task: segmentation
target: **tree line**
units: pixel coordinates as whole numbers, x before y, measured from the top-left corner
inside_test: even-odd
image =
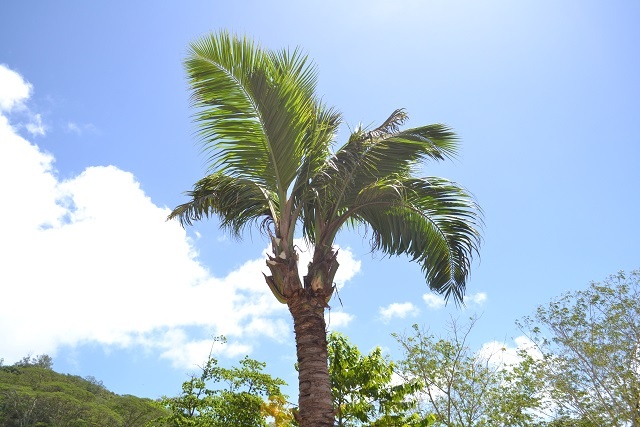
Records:
[[[53,359],[46,354],[33,357],[27,356],[13,365],[4,365],[0,358],[0,426],[5,427],[119,427],[140,427],[165,414],[166,410],[159,406],[155,401],[130,395],[118,395],[107,390],[102,382],[93,377],[82,378],[78,376],[61,374],[53,371]]]
[[[472,317],[466,321],[452,320],[444,334],[436,335],[417,325],[394,336],[402,352],[400,360],[391,360],[379,347],[364,355],[345,335],[333,332],[328,335],[328,352],[335,425],[343,427],[382,426],[422,427],[431,426],[460,427],[510,426],[531,427],[640,427],[640,270],[628,274],[620,273],[580,291],[565,294],[538,308],[535,313],[516,322],[531,342],[507,359],[505,348],[489,352],[471,348],[468,343],[478,318]],[[0,365],[0,426],[72,426],[165,427],[206,426],[289,427],[298,425],[299,415],[297,408],[282,391],[285,382],[265,372],[266,364],[247,357],[231,368],[222,367],[217,359],[210,356],[198,374],[185,381],[179,394],[154,400],[111,394],[99,380],[55,373],[49,355],[24,358],[13,365]]]
[[[508,356],[506,347],[489,352],[470,348],[469,340],[478,319],[472,316],[467,322],[452,319],[445,334],[436,335],[417,325],[402,333],[393,334],[403,354],[401,360],[391,361],[378,347],[365,355],[343,335],[333,332],[328,335],[328,355],[335,425],[343,427],[380,426],[417,427],[434,426],[443,427],[640,427],[640,270],[629,274],[619,273],[579,291],[565,294],[538,308],[536,313],[517,322],[521,332],[527,337],[529,343]],[[203,417],[209,419],[205,425],[297,426],[297,411],[280,392],[281,381],[255,374],[265,366],[245,358],[240,371],[212,374],[208,364],[195,389],[193,379],[183,385],[183,394],[177,398],[163,398],[164,405],[172,411],[172,426],[197,425],[185,421]],[[224,419],[220,414],[240,414],[247,416],[245,403],[238,404],[235,410],[216,411],[211,408],[242,402],[253,389],[253,423],[241,424],[239,418]],[[214,392],[207,391],[206,379],[224,378],[236,387]],[[197,402],[195,409],[184,402]],[[237,387],[242,384],[246,387],[241,393]],[[233,399],[224,399],[239,392]]]

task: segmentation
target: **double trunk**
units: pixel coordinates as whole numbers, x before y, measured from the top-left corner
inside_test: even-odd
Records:
[[[276,298],[287,305],[293,318],[296,343],[299,381],[299,411],[297,417],[300,427],[330,427],[334,425],[334,414],[328,363],[328,355],[324,311],[333,292],[333,279],[338,268],[337,253],[330,247],[315,247],[313,261],[308,266],[308,271],[303,284],[298,273],[298,256],[291,247],[282,248],[285,238],[273,238],[274,256],[268,256],[267,265],[271,272],[270,276],[265,276],[266,281]]]
[[[318,295],[310,288],[303,288],[288,299],[288,306],[294,321],[299,377],[299,412],[298,421],[301,427],[328,427],[334,425],[334,414],[332,400],[330,380],[327,362],[328,358],[325,320],[324,311],[326,304],[324,296]]]

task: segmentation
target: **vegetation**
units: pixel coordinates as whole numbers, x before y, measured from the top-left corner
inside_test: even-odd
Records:
[[[458,185],[443,178],[420,178],[415,175],[422,160],[442,160],[456,155],[458,139],[450,129],[440,123],[400,131],[407,118],[405,110],[396,110],[378,127],[370,130],[357,126],[344,145],[332,152],[335,134],[342,121],[340,114],[323,104],[315,92],[317,70],[300,51],[272,51],[261,48],[250,40],[223,32],[207,36],[193,43],[185,64],[203,151],[209,155],[210,173],[195,184],[186,203],[175,208],[169,216],[187,224],[216,215],[222,227],[239,238],[247,226],[257,224],[270,239],[273,253],[266,261],[271,274],[264,278],[277,300],[287,305],[293,318],[299,371],[299,411],[301,427],[334,426],[324,311],[334,291],[333,280],[338,268],[334,239],[345,224],[366,226],[372,234],[372,249],[391,255],[405,254],[421,265],[431,289],[462,302],[472,258],[479,246],[480,210],[470,195]],[[298,255],[293,242],[299,233],[314,246],[312,260],[302,281],[298,271]]]
[[[52,370],[52,360],[47,354],[35,357],[26,357],[14,365],[4,367],[0,362],[0,427],[52,426],[91,427],[142,427],[152,420],[164,415],[165,411],[158,407],[154,401],[129,395],[120,396],[108,391],[101,382],[92,377],[85,378],[57,373]]]
[[[520,324],[522,329],[530,335],[544,355],[541,371],[544,379],[545,391],[553,403],[550,408],[553,416],[571,423],[604,427],[640,426],[640,270],[628,274],[620,273],[610,277],[602,283],[592,283],[588,289],[566,294],[544,306],[539,307],[534,317],[526,317]]]
[[[527,317],[519,323],[538,347],[520,350],[517,360],[504,361],[502,349],[494,354],[472,350],[468,343],[476,318],[465,324],[452,321],[446,336],[435,336],[415,325],[409,333],[394,335],[404,352],[403,358],[396,363],[384,356],[378,347],[365,356],[343,335],[334,332],[328,336],[329,371],[336,425],[346,427],[489,427],[638,427],[640,420],[640,270],[629,274],[620,273],[581,291],[566,294],[538,308],[534,317]],[[294,427],[299,419],[280,389],[285,383],[264,372],[265,364],[246,357],[236,367],[224,368],[211,356],[198,375],[183,383],[181,395],[164,398],[159,402],[111,393],[93,377],[82,378],[53,372],[50,356],[24,357],[12,366],[0,366],[0,427],[35,426],[185,427],[190,426],[216,427],[234,425],[252,427]]]
[[[414,394],[422,388],[422,384],[417,381],[394,383],[394,363],[382,355],[382,351],[379,347],[363,356],[356,346],[352,345],[344,335],[334,332],[328,335],[329,364],[333,401],[336,414],[336,426],[347,427],[364,425],[373,426],[429,426],[433,417],[422,417],[411,411],[416,405]]]
[[[468,345],[468,339],[477,319],[472,317],[468,324],[462,325],[452,319],[446,336],[438,337],[414,325],[411,334],[394,334],[404,353],[404,358],[399,362],[400,374],[406,381],[419,379],[424,386],[420,392],[419,411],[423,416],[434,414],[436,418],[435,426],[459,427],[510,426],[531,426],[537,419],[535,412],[542,404],[540,390],[541,383],[536,361],[524,351],[520,353],[520,360],[515,365],[501,362],[501,354],[488,354],[472,350]]]
[[[240,367],[227,368],[219,367],[217,359],[210,356],[199,377],[192,377],[182,385],[182,393],[176,397],[164,397],[161,401],[162,406],[169,410],[170,415],[159,420],[169,426],[182,427],[196,426],[211,427],[242,426],[247,427],[266,427],[268,418],[272,420],[275,427],[291,426],[293,422],[293,414],[286,406],[286,398],[279,389],[285,382],[262,372],[266,364],[246,357],[240,361]]]

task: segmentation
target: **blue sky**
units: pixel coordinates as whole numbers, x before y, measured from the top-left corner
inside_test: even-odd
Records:
[[[380,344],[395,358],[400,354],[390,335],[417,323],[443,334],[449,318],[482,315],[471,337],[474,347],[500,340],[511,349],[522,341],[513,322],[560,293],[582,288],[617,271],[639,268],[640,185],[640,55],[640,3],[633,1],[407,1],[237,2],[191,1],[92,2],[23,0],[0,4],[0,357],[10,364],[27,354],[51,354],[57,371],[98,378],[117,393],[154,397],[179,393],[181,383],[207,356],[213,335],[226,334],[230,344],[216,352],[224,363],[235,362],[246,354],[268,363],[268,371],[288,381],[292,401],[296,398],[295,350],[289,313],[270,296],[260,274],[266,242],[257,231],[238,243],[219,231],[215,220],[185,230],[164,221],[169,209],[185,201],[182,193],[204,174],[204,161],[196,146],[182,62],[190,40],[221,28],[249,35],[271,49],[302,46],[319,67],[319,95],[342,111],[348,125],[381,123],[395,108],[407,108],[411,126],[440,122],[453,126],[462,139],[460,156],[453,162],[424,165],[424,175],[444,176],[462,184],[474,194],[485,212],[484,244],[469,281],[466,309],[443,305],[428,290],[418,266],[401,257],[389,259],[370,252],[364,231],[341,233],[340,301],[331,301],[330,327],[348,335],[363,351]],[[337,143],[344,141],[348,128],[339,133]]]

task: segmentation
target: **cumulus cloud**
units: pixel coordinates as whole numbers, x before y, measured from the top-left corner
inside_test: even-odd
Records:
[[[512,366],[518,363],[522,360],[521,351],[538,360],[542,358],[542,354],[532,341],[527,336],[519,336],[514,339],[515,347],[504,342],[494,341],[484,343],[480,350],[479,349],[478,354],[495,365]]]
[[[465,300],[466,301],[470,302],[476,305],[482,305],[487,300],[487,296],[486,293],[480,292],[479,292],[475,294],[471,294],[466,297]]]
[[[33,136],[44,136],[46,132],[46,127],[43,122],[41,115],[32,113],[30,109],[26,106],[26,102],[29,98],[33,90],[33,86],[24,80],[22,76],[9,68],[5,64],[0,64],[0,114],[5,114],[15,112],[20,112],[26,122],[17,123],[17,128],[25,128]]]
[[[432,309],[439,309],[445,306],[446,303],[443,297],[432,293],[426,293],[423,295],[423,299],[427,306]],[[473,306],[474,307],[478,307],[483,305],[487,299],[487,293],[479,292],[474,294],[469,294],[464,297],[464,302],[467,307]]]
[[[346,312],[339,310],[335,311],[329,311],[325,313],[325,318],[327,325],[328,329],[333,330],[346,327],[354,320],[354,316]]]
[[[10,69],[5,64],[0,64],[0,112],[9,112],[22,106],[25,101],[29,98],[33,87],[28,83],[16,72]]]
[[[263,254],[258,253],[225,277],[214,277],[198,258],[195,242],[177,222],[166,222],[167,208],[157,206],[144,192],[133,174],[113,166],[93,166],[66,180],[59,180],[54,168],[54,157],[20,136],[0,110],[0,182],[6,183],[0,186],[0,255],[3,308],[0,312],[0,355],[9,364],[30,353],[55,355],[60,346],[75,346],[81,343],[96,343],[106,346],[144,346],[177,365],[190,367],[205,360],[211,348],[211,336],[223,334],[230,338],[223,351],[230,356],[250,352],[252,339],[259,336],[278,341],[290,340],[290,316],[285,306],[277,302],[264,282],[261,272],[266,270]],[[0,108],[7,111],[27,99],[31,87],[11,71],[10,78],[30,89],[20,91],[0,85]],[[358,272],[359,263],[346,248],[338,255],[341,266],[335,280],[341,286]],[[351,317],[334,313],[333,321],[346,324]]]
[[[386,307],[381,307],[379,311],[383,322],[388,322],[393,318],[405,318],[409,316],[415,316],[419,313],[419,309],[410,302],[403,303],[393,303]]]
[[[433,309],[437,309],[441,308],[445,305],[445,301],[443,297],[437,295],[432,293],[427,293],[423,295],[423,299],[429,308]]]
[[[244,356],[252,351],[252,347],[246,343],[230,342],[223,344],[219,342],[214,342],[213,339],[199,339],[195,340],[189,337],[183,330],[178,328],[166,331],[162,339],[158,341],[161,352],[160,357],[167,359],[177,368],[200,366],[206,361],[208,355],[217,356],[223,355],[226,357],[235,358]]]

